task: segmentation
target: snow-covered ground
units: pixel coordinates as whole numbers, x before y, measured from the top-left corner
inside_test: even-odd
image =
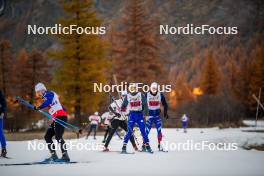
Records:
[[[251,176],[256,175],[264,175],[264,151],[244,150],[243,147],[250,145],[259,145],[264,144],[264,133],[246,132],[242,132],[241,128],[229,129],[208,128],[204,129],[188,129],[188,133],[184,133],[181,129],[177,131],[176,129],[163,129],[164,139],[164,145],[169,143],[171,147],[169,153],[157,152],[156,130],[152,129],[150,136],[151,145],[155,154],[137,152],[134,154],[124,155],[114,152],[104,153],[100,151],[74,150],[70,150],[69,153],[72,161],[89,162],[67,165],[43,165],[21,166],[0,166],[0,175],[3,176],[37,176],[68,176],[72,175],[77,176],[81,175],[85,176],[90,175],[121,175],[125,176],[134,175],[186,175],[228,175],[232,176],[239,175]],[[8,141],[8,154],[14,159],[0,159],[0,164],[7,163],[18,163],[35,161],[39,161],[48,156],[48,151],[30,151],[27,149],[28,145],[28,141],[15,141],[17,142]],[[175,150],[175,144],[186,143],[190,141],[194,144],[204,141],[208,141],[215,144],[220,143],[235,143],[239,149],[228,151],[218,150],[212,151],[208,149],[202,150],[194,150],[188,151],[178,146],[179,150]],[[122,146],[122,141],[115,136],[110,144],[110,149],[116,151],[120,151]],[[78,140],[82,144],[89,142],[95,144],[99,144],[102,140],[102,136],[98,136],[96,141],[90,138],[88,141],[83,138]],[[130,143],[127,151],[133,151]],[[77,142],[78,139],[73,139],[72,142]],[[41,140],[38,140],[39,143],[45,143]],[[140,139],[139,134],[135,135]]]

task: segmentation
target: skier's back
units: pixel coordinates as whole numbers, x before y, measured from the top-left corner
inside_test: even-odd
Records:
[[[96,139],[96,133],[98,126],[101,121],[101,119],[98,112],[93,113],[95,114],[89,116],[90,126],[89,130],[86,137],[87,140],[89,136],[92,131],[94,131],[94,139]]]

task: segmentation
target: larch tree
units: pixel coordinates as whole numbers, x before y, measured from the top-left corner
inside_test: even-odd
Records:
[[[152,19],[153,15],[148,12],[148,6],[147,2],[139,0],[130,0],[126,2],[125,7],[122,13],[121,19],[116,23],[113,36],[114,41],[115,41],[111,51],[112,52],[114,73],[116,73],[119,80],[128,82],[133,81],[145,83],[149,83],[153,81],[161,81],[164,71],[164,64],[165,60],[162,60],[160,48],[162,41],[156,32],[156,26],[155,20]]]
[[[84,115],[93,111],[97,110],[102,94],[100,93],[95,93],[93,89],[93,83],[106,83],[105,74],[108,63],[105,57],[104,46],[105,48],[105,42],[97,35],[79,34],[75,31],[70,35],[65,34],[57,35],[60,43],[60,49],[51,51],[50,56],[59,60],[59,66],[56,72],[52,84],[56,91],[57,90],[65,104],[68,111],[74,113],[74,116],[80,124],[84,122]],[[59,19],[59,23],[63,26],[69,26],[73,24],[77,25],[79,27],[101,27],[101,21],[97,18],[96,13],[93,8],[93,1],[89,0],[76,0],[74,1],[62,1],[63,8],[66,13],[65,18]]]
[[[12,72],[13,58],[11,52],[11,43],[7,40],[4,39],[0,40],[0,88],[5,96],[9,96],[11,93],[11,83],[12,77],[11,79]]]
[[[206,58],[204,66],[202,70],[203,70],[201,81],[201,85],[203,92],[204,93],[208,95],[214,95],[218,94],[220,85],[220,76],[218,67],[215,61],[211,52],[212,51],[206,50],[205,55]]]

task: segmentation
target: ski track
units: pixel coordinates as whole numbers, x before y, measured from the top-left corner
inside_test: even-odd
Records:
[[[134,175],[198,175],[208,176],[215,175],[228,175],[232,176],[241,175],[264,175],[264,151],[246,150],[240,148],[235,151],[170,151],[167,153],[161,152],[157,152],[157,147],[156,130],[152,129],[150,136],[151,146],[154,150],[154,154],[138,152],[132,155],[123,155],[116,152],[112,152],[106,153],[98,151],[78,151],[74,150],[68,151],[72,161],[85,162],[90,163],[83,163],[62,165],[41,165],[19,166],[0,166],[0,176],[37,176],[70,176],[74,175],[78,176],[97,175],[123,175],[127,176]],[[213,128],[197,129],[193,129],[188,129],[188,133],[184,133],[181,129],[177,131],[176,129],[163,129],[164,141],[173,142],[184,142],[188,140],[192,140],[196,142],[207,140],[214,143],[221,142],[237,142],[239,146],[254,144],[264,144],[264,133],[242,132],[239,128],[219,130],[218,128]],[[9,163],[16,163],[40,161],[48,156],[48,151],[29,151],[27,148],[27,141],[8,141],[8,155],[14,159],[0,159],[0,164]],[[122,141],[114,136],[109,146],[110,150],[121,151]],[[89,139],[89,142],[100,143],[103,137],[98,135],[97,140]],[[83,143],[88,141],[83,138],[78,140]],[[130,143],[127,151],[133,151]],[[45,143],[42,139],[37,141]],[[138,139],[141,138],[137,132]]]

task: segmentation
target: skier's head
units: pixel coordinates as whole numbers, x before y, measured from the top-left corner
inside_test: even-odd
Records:
[[[129,91],[132,93],[133,93],[137,92],[137,88],[136,83],[130,83],[129,87]]]
[[[95,111],[94,115],[98,115],[100,113],[96,112]]]
[[[127,95],[127,91],[125,90],[124,89],[121,93],[121,96],[123,100],[124,100],[124,99]]]
[[[154,83],[151,83],[150,89],[151,93],[156,94],[158,90],[158,84],[156,82],[152,82]]]
[[[35,91],[37,96],[42,96],[43,95],[46,90],[47,92],[47,90],[44,84],[43,83],[39,83],[35,85]]]

